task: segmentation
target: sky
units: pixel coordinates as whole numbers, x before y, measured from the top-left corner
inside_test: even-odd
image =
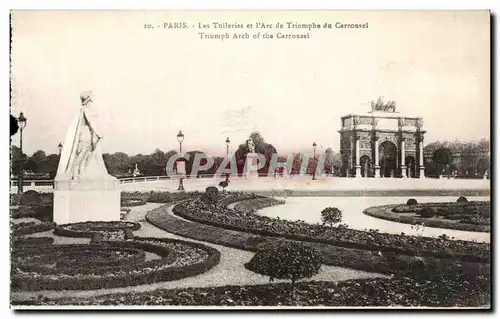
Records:
[[[489,12],[485,11],[266,11],[247,12],[227,11],[190,12],[186,11],[155,12],[151,11],[73,11],[25,11],[12,13],[11,113],[16,117],[21,110],[29,120],[23,134],[23,150],[29,155],[39,149],[55,154],[72,119],[78,114],[80,92],[91,89],[98,109],[103,151],[148,154],[158,148],[165,151],[178,148],[176,136],[180,129],[185,135],[183,150],[200,150],[213,155],[224,155],[226,150],[225,139],[230,138],[232,152],[256,130],[282,154],[300,151],[311,151],[313,141],[318,144],[320,150],[330,147],[338,151],[340,143],[340,118],[345,114],[370,111],[369,102],[380,97],[396,101],[397,111],[403,115],[423,117],[427,143],[438,140],[476,140],[490,137],[490,39]],[[260,22],[274,25],[278,22],[319,23],[368,23],[368,29],[311,29],[309,39],[255,39],[205,40],[199,38],[197,23],[210,24],[214,21],[245,24]],[[144,29],[144,24],[161,25],[166,22],[187,22],[188,29]],[[306,33],[303,29],[282,29],[283,33]],[[203,32],[222,33],[229,30],[212,29]],[[247,30],[252,35],[267,30]],[[18,144],[18,135],[12,142]]]

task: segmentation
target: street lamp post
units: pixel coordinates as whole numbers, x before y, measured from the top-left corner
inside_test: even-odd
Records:
[[[228,136],[225,141],[226,145],[226,155],[229,162],[229,152],[230,140]],[[229,180],[229,175],[231,174],[227,173],[226,176],[226,182],[230,181]]]
[[[63,146],[62,143],[59,143],[58,145],[59,155],[60,158],[62,150]]]
[[[21,156],[20,169],[18,179],[18,194],[22,194],[23,192],[23,176],[24,174],[23,169],[23,156],[22,158],[23,150],[23,146],[22,141],[23,135],[23,131],[26,126],[27,120],[24,116],[23,112],[20,112],[20,114],[17,120],[20,131],[20,150]]]
[[[316,154],[316,147],[317,145],[314,141],[313,144],[313,173],[312,178],[313,180],[317,179],[315,177],[316,168],[314,164],[315,164]]]
[[[177,135],[177,139],[179,143],[179,154],[182,158],[182,143],[184,139],[184,135],[181,130],[179,132]],[[184,191],[183,181],[183,177],[181,177],[180,180],[178,190],[180,191]]]

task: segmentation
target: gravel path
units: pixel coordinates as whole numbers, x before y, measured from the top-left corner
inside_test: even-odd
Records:
[[[186,238],[169,233],[143,221],[147,212],[165,204],[157,204],[149,203],[142,206],[132,207],[131,211],[126,218],[127,221],[136,221],[141,223],[141,228],[133,233],[137,236],[142,237],[173,238],[193,242],[198,242],[215,248],[221,252],[221,259],[219,264],[205,273],[175,281],[162,282],[145,285],[105,289],[81,291],[32,291],[12,292],[10,297],[14,300],[24,300],[42,295],[49,298],[54,299],[72,297],[77,298],[81,298],[114,293],[139,292],[151,291],[158,289],[169,289],[195,287],[207,287],[231,285],[247,285],[264,284],[269,283],[269,278],[250,271],[244,268],[244,264],[252,258],[255,253],[246,251],[194,240]],[[359,278],[382,277],[386,277],[385,275],[332,266],[323,265],[319,273],[315,276],[309,279],[319,281],[340,281]],[[173,215],[171,211],[172,205],[167,211]],[[275,280],[277,283],[281,280]],[[51,231],[44,233],[51,233]]]
[[[40,220],[33,218],[28,217],[26,218],[18,218],[16,219],[12,218],[10,219],[13,224],[25,223],[32,222],[36,223],[36,224],[40,223]]]

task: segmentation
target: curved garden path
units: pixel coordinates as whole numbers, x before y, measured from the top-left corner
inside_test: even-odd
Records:
[[[108,289],[72,291],[65,290],[61,291],[25,291],[11,292],[11,299],[16,300],[24,300],[34,298],[41,295],[50,299],[69,298],[82,298],[115,293],[138,292],[152,291],[158,289],[171,289],[193,287],[207,287],[233,285],[253,285],[269,283],[269,277],[263,276],[247,270],[243,265],[253,257],[254,253],[247,251],[195,240],[172,234],[154,226],[145,221],[146,214],[152,210],[165,205],[161,204],[147,203],[146,205],[133,207],[126,217],[126,221],[135,221],[141,223],[141,228],[133,233],[139,237],[151,237],[181,239],[186,241],[197,242],[213,247],[220,251],[221,255],[220,263],[205,273],[175,281],[161,282],[152,284]],[[322,265],[320,272],[308,280],[325,281],[340,281],[352,279],[376,277],[388,277],[380,274],[333,266]],[[56,238],[54,244],[69,243],[68,241],[82,240],[89,241],[85,238],[66,238],[53,235],[51,231],[34,234],[29,236],[50,236]],[[174,205],[170,205],[166,211],[170,215],[189,223],[196,224],[185,220],[173,214],[172,209]]]
[[[330,206],[339,208],[342,212],[343,222],[347,224],[350,228],[359,230],[370,229],[377,229],[381,232],[396,234],[403,232],[410,235],[417,235],[429,237],[438,237],[443,234],[456,239],[489,243],[491,238],[490,233],[463,231],[439,228],[425,227],[419,230],[414,229],[411,225],[381,219],[362,214],[367,207],[391,204],[405,204],[409,197],[360,197],[356,198],[350,197],[288,197],[285,204],[265,208],[258,211],[258,214],[265,216],[290,220],[302,220],[310,224],[321,223],[321,211],[325,208]],[[452,202],[456,200],[456,197],[442,196],[430,197],[414,197],[419,203],[428,202]],[[484,196],[479,197],[468,197],[469,200],[490,200],[490,197]]]

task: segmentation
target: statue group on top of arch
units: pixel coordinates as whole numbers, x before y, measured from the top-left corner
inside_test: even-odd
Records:
[[[247,140],[247,144],[249,151],[249,153],[255,153],[255,145],[252,138],[250,138]]]
[[[394,101],[389,101],[386,103],[383,102],[383,98],[381,97],[379,97],[377,101],[371,101],[371,108],[372,112],[375,111],[392,112],[396,112],[396,102]]]

